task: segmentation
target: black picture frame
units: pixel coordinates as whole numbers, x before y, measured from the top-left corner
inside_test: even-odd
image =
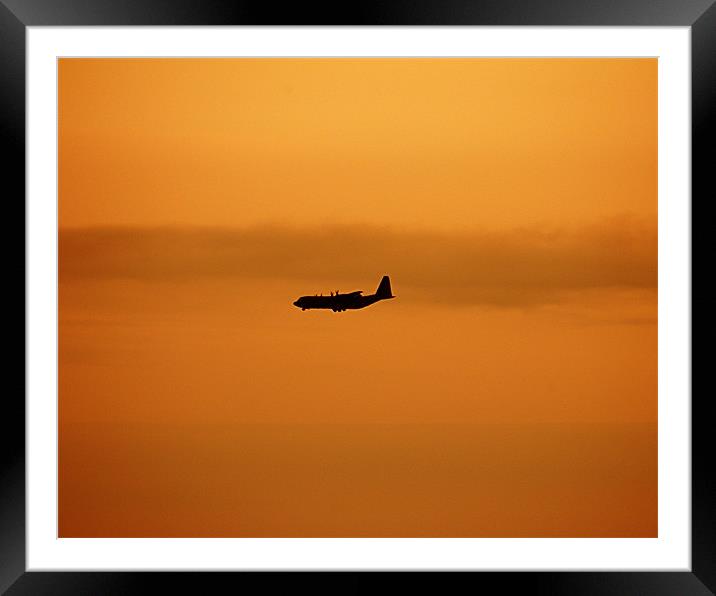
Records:
[[[0,141],[3,146],[4,207],[22,210],[17,219],[7,215],[8,227],[24,220],[25,162],[25,48],[26,26],[277,25],[615,26],[691,26],[692,95],[692,220],[716,194],[711,176],[712,160],[708,157],[716,116],[716,5],[713,0],[624,0],[615,3],[602,0],[400,0],[377,2],[317,4],[297,3],[281,6],[268,2],[211,0],[0,0]],[[712,395],[692,390],[692,572],[478,572],[467,578],[470,588],[543,594],[643,594],[696,595],[716,593],[716,476],[708,455],[715,421]],[[2,402],[4,447],[0,453],[0,591],[10,594],[108,594],[184,590],[208,593],[227,583],[241,589],[247,576],[242,573],[132,572],[25,572],[25,411],[23,375],[22,390],[6,390]],[[353,572],[323,574],[261,573],[261,581],[280,582],[292,590],[299,579],[308,578],[314,588],[330,579],[340,591],[358,591],[376,575]],[[692,315],[699,313],[700,325],[694,328],[692,338],[711,333],[714,299],[692,300]],[[710,261],[712,243],[692,225],[693,264]],[[692,350],[692,365],[707,357]],[[422,574],[421,583],[432,583],[435,576]],[[26,296],[23,290],[23,313]]]

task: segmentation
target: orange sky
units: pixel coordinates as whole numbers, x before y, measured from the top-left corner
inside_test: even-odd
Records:
[[[650,59],[61,59],[59,63],[59,273],[60,536],[656,536],[657,251],[657,63]],[[300,294],[374,288],[387,272],[398,299],[351,313],[303,312],[290,305]]]

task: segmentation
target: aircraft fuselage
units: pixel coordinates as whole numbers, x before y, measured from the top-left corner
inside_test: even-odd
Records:
[[[327,309],[336,312],[359,309],[364,308],[381,300],[394,298],[391,291],[389,278],[386,275],[381,282],[375,294],[363,295],[361,290],[343,294],[338,293],[327,296],[309,295],[298,298],[293,304],[303,310],[314,309]]]

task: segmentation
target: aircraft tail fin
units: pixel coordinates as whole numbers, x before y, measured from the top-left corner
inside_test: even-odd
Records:
[[[386,274],[382,279],[378,287],[376,292],[376,296],[381,299],[386,299],[393,298],[391,287],[390,278]]]

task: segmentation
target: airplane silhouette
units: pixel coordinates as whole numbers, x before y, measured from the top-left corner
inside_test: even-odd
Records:
[[[303,296],[292,303],[304,311],[308,309],[330,309],[336,312],[344,311],[348,309],[360,309],[382,300],[395,298],[392,294],[389,276],[385,275],[382,279],[377,289],[375,294],[363,296],[361,291],[356,291],[345,294],[341,294],[337,291],[329,296]]]

